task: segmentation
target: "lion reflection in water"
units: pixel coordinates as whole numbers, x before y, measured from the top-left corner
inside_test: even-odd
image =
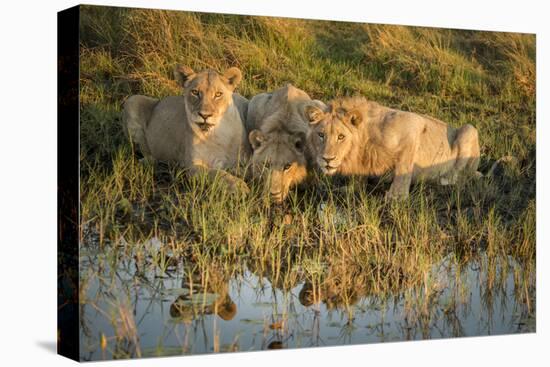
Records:
[[[307,281],[304,284],[298,295],[299,301],[303,306],[308,307],[323,302],[329,310],[342,308],[356,304],[361,298],[365,297],[367,293],[366,286],[360,283],[356,284],[348,284],[340,283],[336,280],[330,280],[322,283],[319,287],[315,287],[311,282]]]
[[[207,288],[200,286],[201,281],[200,277],[193,275],[193,284],[183,282],[182,287],[190,290],[186,293],[178,296],[170,306],[170,316],[175,319],[179,319],[187,323],[189,323],[201,316],[206,315],[216,315],[223,320],[228,321],[233,319],[237,312],[237,307],[229,295],[228,285],[229,281],[218,274],[210,274],[214,278],[211,283]],[[211,295],[216,295],[213,301]]]
[[[210,315],[214,314],[218,316],[223,320],[228,321],[233,319],[237,312],[237,307],[228,294],[223,295],[219,295],[215,301],[204,304],[201,302],[192,302],[189,295],[181,295],[170,305],[170,316],[173,318],[180,319],[186,322],[190,322],[201,315]]]
[[[298,295],[299,302],[305,307],[309,307],[315,304],[324,303],[328,310],[339,309],[345,308],[353,305],[374,292],[372,280],[367,276],[367,272],[360,268],[346,263],[338,263],[329,265],[323,278],[320,282],[305,281]]]

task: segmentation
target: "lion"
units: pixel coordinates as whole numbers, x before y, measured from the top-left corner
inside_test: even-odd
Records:
[[[460,175],[480,176],[478,169],[480,158],[480,152],[477,129],[469,124],[456,129],[435,118],[389,108],[361,97],[351,97],[332,101],[325,110],[311,105],[305,110],[313,130],[310,136],[312,146],[315,151],[315,161],[323,173],[328,174],[381,176],[387,173],[393,173],[393,181],[385,197],[396,199],[408,197],[411,182],[427,179],[436,179],[443,185],[455,184]]]
[[[311,104],[320,107],[325,107],[322,102],[311,100],[307,93],[291,85],[291,83],[270,93],[263,93],[252,98],[248,106],[247,127],[249,134],[249,141],[252,148],[251,173],[254,178],[264,179],[271,198],[276,203],[282,203],[291,189],[305,180],[311,167],[312,157],[308,144],[309,124],[304,111],[305,107]]]
[[[314,283],[309,279],[305,280],[298,294],[298,299],[301,304],[306,307],[323,302],[328,310],[345,308],[354,305],[361,299],[367,296],[368,291],[369,279],[368,275],[356,266],[348,262],[328,264],[322,280]]]
[[[236,168],[239,164],[248,160],[251,153],[246,134],[245,125],[248,100],[234,92],[242,77],[241,71],[234,67],[230,68],[222,75],[213,70],[208,69],[197,73],[187,66],[178,65],[174,72],[175,78],[183,88],[183,96],[170,96],[160,100],[140,95],[130,96],[124,104],[123,119],[127,134],[131,141],[139,147],[147,161],[156,161],[175,162],[184,168],[188,169],[191,175],[204,171],[210,179],[220,175],[228,184],[231,190],[240,189],[248,191],[246,183],[241,179],[230,174],[226,170]]]

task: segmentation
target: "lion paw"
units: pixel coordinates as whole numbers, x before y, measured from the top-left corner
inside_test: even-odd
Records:
[[[230,181],[229,186],[231,191],[234,192],[242,192],[246,194],[250,194],[250,190],[248,186],[243,180],[239,179],[235,179]]]
[[[390,188],[391,189],[387,191],[385,195],[385,200],[388,201],[399,201],[408,199],[409,194],[408,193],[403,191],[393,190]]]

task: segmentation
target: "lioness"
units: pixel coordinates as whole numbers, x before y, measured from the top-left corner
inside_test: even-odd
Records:
[[[300,183],[306,178],[312,157],[307,142],[307,136],[310,129],[307,117],[304,112],[305,105],[313,104],[324,107],[321,101],[314,101],[303,91],[289,84],[271,93],[263,93],[252,98],[248,106],[247,127],[249,134],[249,140],[253,151],[251,163],[252,176],[264,179],[273,201],[277,203],[283,202],[292,187]]]
[[[390,198],[404,198],[408,197],[411,180],[430,179],[438,179],[442,185],[454,184],[460,174],[469,174],[480,175],[477,171],[479,163],[480,153],[477,130],[469,124],[456,129],[434,118],[388,108],[361,97],[353,97],[332,101],[325,110],[315,106],[306,107],[306,113],[313,129],[311,138],[318,166],[326,174],[361,175],[380,176],[388,172],[393,173],[393,181],[386,196]]]
[[[245,127],[246,113],[248,100],[234,92],[242,77],[240,70],[234,67],[230,68],[222,75],[212,70],[205,70],[196,74],[191,68],[184,66],[177,66],[174,72],[175,77],[183,88],[183,96],[171,96],[160,100],[140,95],[131,96],[124,104],[123,120],[129,138],[138,145],[147,160],[174,161],[194,174],[204,170],[211,178],[219,175],[229,183],[230,189],[248,189],[244,181],[224,171],[237,167],[240,161],[248,160],[250,153]]]

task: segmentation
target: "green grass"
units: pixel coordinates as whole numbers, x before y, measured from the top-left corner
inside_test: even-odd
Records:
[[[157,236],[175,257],[190,265],[191,272],[199,272],[204,280],[241,272],[245,266],[269,277],[273,283],[287,289],[305,279],[318,287],[334,279],[372,294],[390,294],[423,284],[429,289],[428,269],[450,254],[457,264],[466,263],[485,251],[490,259],[512,256],[526,272],[517,276],[518,295],[534,306],[535,233],[535,37],[531,35],[253,17],[147,10],[84,7],[81,20],[81,227],[83,240],[92,232],[97,234],[97,245],[109,249],[114,263],[127,254],[138,257],[146,254],[145,240]],[[154,168],[139,163],[122,131],[120,115],[122,102],[132,93],[161,97],[181,93],[171,74],[175,63],[187,64],[195,69],[212,68],[222,71],[236,65],[243,71],[243,81],[237,91],[247,98],[290,82],[309,93],[311,97],[327,101],[335,97],[358,94],[392,107],[427,114],[457,126],[469,123],[478,128],[482,153],[482,171],[502,155],[514,155],[519,165],[507,168],[498,178],[462,183],[455,187],[441,187],[431,184],[413,186],[410,199],[403,203],[384,203],[384,192],[389,185],[357,178],[346,180],[348,189],[336,189],[339,181],[323,178],[320,185],[292,192],[284,209],[271,207],[261,189],[253,186],[251,195],[230,195],[220,181],[208,185],[203,177],[190,179],[177,167]],[[123,239],[134,248],[112,247]],[[163,255],[155,261],[161,269],[167,266]],[[489,262],[486,267],[496,273],[496,264]]]

